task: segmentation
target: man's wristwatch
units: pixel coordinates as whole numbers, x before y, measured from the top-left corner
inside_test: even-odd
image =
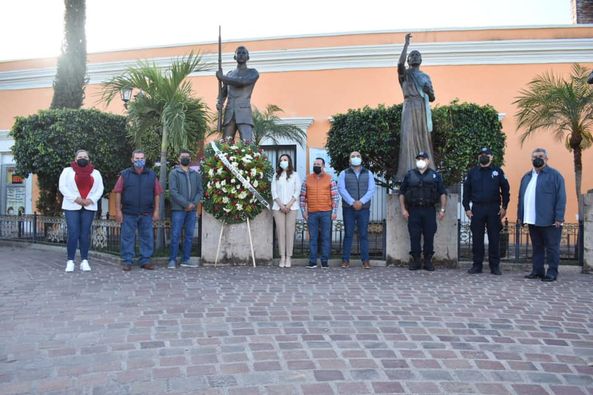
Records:
[[[441,208],[440,211],[441,213],[445,213],[445,209],[443,208]]]

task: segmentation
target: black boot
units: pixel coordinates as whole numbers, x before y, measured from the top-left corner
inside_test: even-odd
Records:
[[[420,257],[421,256],[412,256],[412,261],[409,262],[409,270],[417,270],[421,269],[422,265],[422,263]]]
[[[469,274],[477,274],[482,273],[482,266],[480,265],[473,264],[473,265],[468,271]]]
[[[432,260],[432,255],[427,255],[429,256],[424,256],[424,270],[429,271],[434,271],[435,269]]]

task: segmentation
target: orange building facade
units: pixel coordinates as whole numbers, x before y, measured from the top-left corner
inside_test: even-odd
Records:
[[[549,164],[565,175],[568,198],[566,222],[577,222],[573,159],[562,143],[554,141],[550,133],[542,132],[521,146],[514,115],[518,109],[512,104],[519,92],[537,75],[550,71],[563,76],[569,75],[573,63],[577,62],[593,69],[593,25],[572,25],[567,26],[473,29],[449,29],[414,32],[410,50],[418,49],[423,55],[422,69],[431,76],[437,100],[433,105],[446,104],[453,100],[492,105],[499,113],[507,141],[504,169],[510,181],[512,198],[509,219],[515,219],[516,196],[520,178],[530,167],[530,153],[536,147],[546,147],[549,152]],[[307,132],[307,148],[296,147],[298,170],[302,178],[310,169],[309,160],[323,150],[332,115],[354,108],[402,103],[403,99],[397,80],[396,66],[406,31],[380,32],[275,38],[223,43],[223,68],[225,72],[235,67],[233,52],[238,45],[245,45],[250,52],[249,66],[257,69],[260,74],[251,103],[262,110],[269,104],[276,104],[284,110],[283,119],[300,127]],[[6,213],[9,198],[7,190],[16,185],[8,183],[13,160],[10,152],[11,140],[7,133],[17,116],[29,115],[49,106],[53,92],[51,87],[55,73],[55,59],[36,59],[0,63],[0,162],[2,166],[1,201],[0,214]],[[202,97],[214,111],[217,92],[215,73],[218,46],[214,42],[199,44],[88,54],[88,82],[85,105],[125,115],[122,103],[114,102],[108,107],[99,102],[101,83],[141,60],[153,61],[166,67],[174,57],[186,55],[192,50],[202,52],[205,60],[213,64],[212,71],[196,73],[191,79],[195,95]],[[583,192],[593,188],[593,149],[583,152]],[[35,193],[31,181],[22,182],[22,192],[27,199],[26,212],[34,210]]]

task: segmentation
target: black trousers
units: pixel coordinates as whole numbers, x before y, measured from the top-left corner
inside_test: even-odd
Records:
[[[419,257],[422,251],[425,257],[432,256],[434,253],[434,236],[437,230],[436,211],[434,207],[410,207],[409,209],[408,228],[410,237],[411,247],[410,254],[414,257]],[[423,236],[424,241],[423,249],[421,246],[421,240]]]
[[[501,225],[499,213],[500,208],[498,204],[473,204],[472,209],[473,215],[471,219],[472,243],[473,263],[477,268],[482,268],[485,252],[484,240],[485,230],[487,230],[489,244],[488,249],[489,266],[491,270],[499,268],[500,260],[500,235]]]

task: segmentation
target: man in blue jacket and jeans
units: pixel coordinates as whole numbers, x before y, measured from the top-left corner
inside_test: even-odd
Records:
[[[171,269],[176,269],[177,258],[182,229],[184,230],[182,267],[197,267],[198,265],[191,263],[190,258],[193,238],[197,215],[196,214],[198,204],[201,200],[203,195],[203,190],[201,177],[199,173],[189,167],[191,160],[191,156],[190,152],[186,150],[181,150],[179,157],[179,165],[172,170],[169,175],[169,185],[172,208],[172,220],[171,229],[172,235],[168,268]]]
[[[154,249],[154,243],[153,222],[159,220],[159,203],[162,190],[156,174],[146,167],[145,154],[142,150],[135,150],[132,154],[132,167],[122,171],[114,187],[116,212],[116,221],[121,224],[121,247],[122,267],[123,271],[130,271],[135,252],[136,236],[137,231],[140,239],[140,254],[139,263],[142,269],[154,270],[155,266],[150,262]]]
[[[564,179],[560,173],[547,165],[548,159],[547,151],[543,148],[536,148],[532,153],[532,161],[533,169],[524,175],[520,184],[517,219],[520,223],[529,225],[529,232],[533,248],[532,271],[525,277],[529,279],[540,279],[547,282],[551,282],[556,280],[558,273],[560,244],[566,204],[566,196]],[[544,260],[547,255],[548,269],[545,273]]]

